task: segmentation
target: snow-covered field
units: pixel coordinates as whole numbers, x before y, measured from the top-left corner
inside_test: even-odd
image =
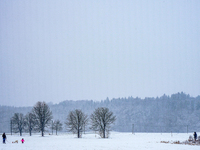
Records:
[[[189,135],[192,135],[192,133],[186,134],[188,133],[172,133],[174,134],[168,133],[135,133],[137,134],[127,133],[111,132],[110,138],[106,139],[101,139],[98,135],[94,134],[83,134],[83,137],[79,139],[75,137],[77,135],[69,134],[49,135],[45,135],[45,137],[41,137],[40,135],[36,135],[30,136],[26,135],[21,137],[17,135],[7,135],[7,144],[0,144],[0,150],[147,150],[145,149],[152,150],[188,150],[190,149],[195,150],[199,150],[200,146],[183,145],[181,144],[159,143],[162,141],[184,141],[188,139]],[[21,142],[22,137],[25,139],[25,143],[23,145]],[[11,142],[17,140],[20,142],[17,144]]]

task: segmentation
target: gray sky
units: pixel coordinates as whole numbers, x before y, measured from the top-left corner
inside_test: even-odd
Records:
[[[51,1],[34,0],[36,1],[21,0],[17,1],[13,0],[0,0],[0,105],[30,106],[34,105],[37,101],[43,101],[56,103],[66,100],[99,100],[130,96],[143,98],[160,96],[164,94],[170,95],[174,93],[182,91],[196,97],[200,92],[200,8],[200,0],[164,0],[129,0],[85,0],[61,1],[57,0]]]

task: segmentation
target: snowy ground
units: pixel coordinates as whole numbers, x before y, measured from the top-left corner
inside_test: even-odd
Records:
[[[147,150],[145,149],[152,150],[186,150],[191,149],[195,150],[200,149],[200,146],[183,145],[181,144],[159,143],[162,141],[184,141],[188,139],[189,135],[192,135],[192,133],[186,134],[188,133],[172,133],[174,134],[168,133],[138,133],[134,134],[130,133],[126,133],[112,132],[109,139],[101,139],[98,135],[92,134],[83,134],[83,137],[79,139],[75,135],[71,134],[59,134],[58,136],[54,135],[46,135],[44,138],[39,135],[35,135],[31,136],[25,135],[21,137],[17,135],[7,135],[7,144],[0,144],[0,150],[134,150]],[[20,141],[22,137],[25,139],[25,143],[23,145]],[[11,142],[17,140],[20,142],[17,144]]]

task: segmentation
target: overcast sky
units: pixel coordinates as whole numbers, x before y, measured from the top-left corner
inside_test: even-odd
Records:
[[[38,101],[43,101],[56,103],[66,100],[100,100],[131,96],[140,98],[162,96],[164,93],[168,95],[182,91],[195,97],[200,94],[200,0],[194,0],[117,0],[52,0],[54,1],[30,0],[0,0],[0,105],[23,106],[32,106]]]

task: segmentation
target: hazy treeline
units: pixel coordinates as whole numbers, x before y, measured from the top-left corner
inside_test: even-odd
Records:
[[[53,119],[59,119],[63,123],[64,123],[69,112],[76,109],[80,109],[88,115],[90,115],[96,108],[101,107],[106,107],[114,113],[116,117],[116,121],[113,126],[113,130],[115,131],[130,132],[134,129],[134,132],[172,132],[189,132],[200,131],[200,96],[195,97],[191,97],[191,96],[182,92],[180,93],[173,94],[170,96],[164,95],[160,97],[152,98],[145,98],[145,99],[129,97],[127,98],[115,98],[110,100],[108,99],[96,102],[91,100],[83,100],[77,101],[67,100],[62,102],[58,104],[48,104],[53,114]],[[15,112],[22,113],[27,113],[30,109],[30,107],[16,107],[0,106],[0,115],[1,119],[0,124],[0,132],[10,132],[10,119]]]

